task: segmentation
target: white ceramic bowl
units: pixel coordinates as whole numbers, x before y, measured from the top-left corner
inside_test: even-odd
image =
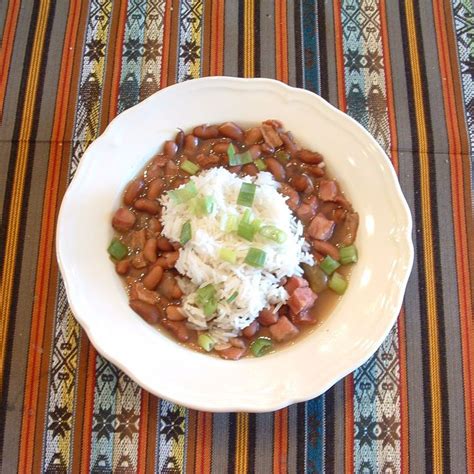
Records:
[[[340,379],[364,363],[378,348],[396,320],[413,260],[410,213],[389,160],[372,136],[353,120],[313,93],[287,86],[274,80],[215,77],[189,81],[166,88],[115,118],[103,134],[87,150],[62,202],[57,228],[57,255],[72,311],[98,351],[146,389],[159,396],[188,407],[208,411],[270,411],[320,395]],[[126,184],[175,132],[177,127],[187,129],[202,123],[215,123],[230,120],[243,124],[256,123],[269,118],[280,119],[302,145],[322,153],[332,174],[337,178],[361,218],[356,242],[360,258],[353,270],[348,290],[333,312],[313,333],[290,347],[261,358],[248,358],[233,362],[201,354],[182,347],[146,323],[129,308],[127,296],[106,251],[112,235],[111,218]]]

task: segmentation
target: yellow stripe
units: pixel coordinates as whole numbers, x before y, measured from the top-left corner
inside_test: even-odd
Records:
[[[194,78],[199,78],[201,74],[201,65],[202,43],[202,32],[203,10],[203,2],[200,0],[196,0],[192,3],[194,3],[195,8],[192,10],[196,12],[196,14],[194,17],[195,21],[192,25],[192,39],[193,41],[199,49],[200,52],[199,57],[195,62],[191,62],[190,69],[190,75]]]
[[[42,0],[40,7],[39,14],[32,51],[32,58],[28,78],[24,108],[22,114],[22,122],[20,130],[20,140],[16,160],[16,167],[13,182],[6,242],[5,261],[2,271],[0,291],[0,336],[0,391],[3,386],[3,374],[6,346],[6,337],[9,322],[8,313],[10,309],[17,251],[21,209],[23,201],[23,194],[29,148],[29,141],[33,120],[33,114],[36,98],[37,87],[39,76],[40,59],[42,54],[48,14],[50,9],[50,0]]]
[[[414,93],[420,153],[422,213],[423,226],[424,260],[427,297],[428,317],[429,350],[430,358],[430,374],[432,401],[433,460],[436,471],[443,472],[442,442],[443,444],[439,356],[436,299],[434,279],[435,272],[433,250],[430,191],[429,163],[427,152],[426,120],[423,107],[423,94],[417,47],[417,36],[413,4],[413,0],[406,0],[407,22],[408,28],[410,56],[413,74]]]
[[[253,77],[254,75],[254,4],[254,0],[245,0],[244,9],[244,77]]]
[[[235,470],[235,474],[243,474],[247,473],[248,467],[247,463],[248,455],[248,413],[238,413],[237,416],[236,456]]]

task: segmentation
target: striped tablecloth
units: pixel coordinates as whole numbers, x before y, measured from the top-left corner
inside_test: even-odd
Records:
[[[122,0],[1,0],[0,7],[1,48],[0,53],[0,269],[1,273],[0,300],[0,451],[3,472],[195,472],[199,473],[340,472],[474,472],[473,206],[472,169],[474,138],[474,14],[472,0]],[[60,201],[84,151],[115,115],[169,84],[203,75],[266,76],[314,91],[356,119],[373,134],[392,159],[414,217],[415,264],[398,322],[376,354],[362,367],[319,398],[268,414],[214,414],[191,411],[150,395],[95,352],[69,310],[54,253],[55,224]]]

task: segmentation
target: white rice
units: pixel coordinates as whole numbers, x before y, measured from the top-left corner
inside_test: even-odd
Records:
[[[256,178],[248,177],[240,178],[223,168],[213,168],[192,178],[200,196],[212,196],[215,203],[213,211],[209,216],[197,217],[189,210],[189,203],[177,204],[166,194],[162,198],[163,211],[162,216],[163,234],[172,241],[179,241],[183,223],[191,221],[192,239],[181,249],[176,269],[187,278],[181,278],[179,284],[184,293],[182,305],[190,326],[208,332],[218,342],[224,342],[236,335],[258,317],[260,311],[271,304],[282,305],[288,297],[286,290],[278,283],[283,277],[303,274],[300,263],[314,264],[313,258],[303,237],[303,228],[301,222],[295,218],[286,203],[287,198],[276,191],[279,185],[270,173],[260,172]],[[265,225],[273,225],[284,231],[287,237],[284,243],[278,244],[257,234],[251,243],[235,234],[223,230],[226,216],[231,214],[241,217],[246,208],[236,204],[242,182],[253,182],[258,185],[252,209],[255,218],[260,218]],[[210,320],[196,303],[196,289],[209,284],[215,285],[219,302],[217,311]],[[266,251],[266,261],[263,269],[253,268],[243,262],[250,247],[256,247]],[[234,250],[237,256],[237,264],[231,264],[219,258],[219,250],[224,247]],[[237,298],[229,304],[226,300],[237,291]]]

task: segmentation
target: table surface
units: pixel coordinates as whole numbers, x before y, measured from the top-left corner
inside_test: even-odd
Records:
[[[473,236],[472,163],[474,140],[474,14],[472,0],[242,0],[130,0],[126,1],[96,0],[5,0],[0,3],[1,50],[0,55],[0,273],[0,449],[3,472],[234,472],[408,472],[474,472]],[[381,347],[366,364],[318,398],[270,414],[212,414],[188,410],[148,394],[96,352],[70,312],[56,262],[54,248],[55,224],[61,199],[83,153],[114,116],[159,89],[178,81],[210,75],[271,77],[316,92],[360,122],[375,136],[392,160],[413,215],[416,259],[399,320]]]

